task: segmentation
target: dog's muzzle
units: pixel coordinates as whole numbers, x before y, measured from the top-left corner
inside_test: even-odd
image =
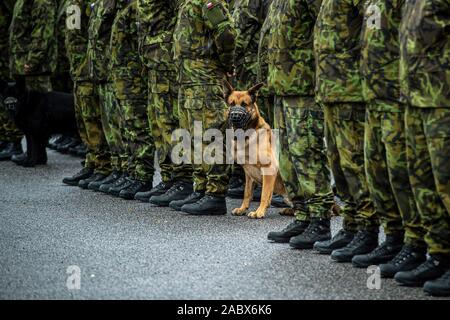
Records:
[[[18,100],[16,98],[12,97],[7,97],[3,102],[6,110],[13,111],[15,111],[17,106]]]
[[[246,129],[251,119],[251,113],[247,112],[246,108],[240,105],[230,107],[229,113],[228,120],[230,127],[232,127],[236,129]]]

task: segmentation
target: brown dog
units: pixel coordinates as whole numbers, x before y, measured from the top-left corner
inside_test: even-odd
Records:
[[[241,207],[231,210],[234,215],[244,215],[248,209],[253,196],[253,191],[254,183],[262,184],[262,192],[260,204],[257,210],[248,213],[248,217],[253,218],[264,218],[267,209],[271,203],[273,193],[283,196],[287,201],[287,194],[282,180],[279,171],[271,128],[266,122],[260,114],[256,101],[257,95],[259,90],[264,84],[259,84],[246,91],[235,91],[230,83],[226,82],[228,91],[226,99],[229,106],[228,113],[228,117],[230,125],[233,129],[242,129],[245,134],[245,139],[233,140],[234,160],[236,164],[239,157],[245,173],[245,183],[244,198]],[[243,164],[241,159],[245,159]]]

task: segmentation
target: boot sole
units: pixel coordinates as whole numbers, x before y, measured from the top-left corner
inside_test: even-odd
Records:
[[[72,182],[62,181],[65,185],[72,186],[78,186],[78,182]]]
[[[291,238],[278,238],[268,237],[268,240],[274,243],[289,243],[289,242]]]
[[[432,296],[437,297],[449,297],[450,295],[450,290],[447,290],[435,291],[424,288],[424,292]]]
[[[400,286],[411,287],[423,287],[426,281],[420,282],[412,282],[407,281],[403,282],[398,280],[394,278],[397,284],[402,285]]]

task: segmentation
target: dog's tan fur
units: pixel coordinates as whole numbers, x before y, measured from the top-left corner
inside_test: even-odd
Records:
[[[283,196],[287,201],[287,194],[281,177],[279,173],[278,161],[272,147],[272,130],[260,114],[257,104],[251,97],[256,97],[257,92],[262,85],[261,83],[246,91],[235,91],[229,83],[227,83],[228,91],[227,102],[229,106],[238,105],[245,106],[247,112],[251,112],[251,120],[248,129],[253,129],[257,132],[262,129],[267,131],[260,142],[257,136],[262,137],[256,133],[248,137],[244,148],[234,141],[233,146],[235,153],[235,163],[239,154],[245,153],[245,164],[242,165],[245,172],[245,183],[244,198],[241,207],[232,210],[232,214],[237,215],[244,215],[247,211],[253,196],[253,190],[255,182],[262,184],[262,192],[260,204],[256,211],[249,212],[247,217],[254,218],[264,218],[267,209],[271,203],[273,193]],[[257,144],[258,155],[256,164],[249,164],[249,146],[253,143]],[[269,167],[271,171],[274,174],[267,174]],[[262,165],[261,159],[266,159]]]

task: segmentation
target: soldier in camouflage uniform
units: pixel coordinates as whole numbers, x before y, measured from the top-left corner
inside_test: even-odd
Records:
[[[126,0],[97,0],[92,4],[93,8],[89,21],[88,34],[87,63],[90,79],[94,84],[99,96],[102,127],[104,132],[111,156],[111,163],[112,171],[109,176],[99,175],[90,179],[80,181],[80,186],[86,188],[93,190],[102,190],[114,196],[119,196],[121,190],[129,186],[132,182],[128,177],[128,156],[123,140],[124,120],[123,111],[120,107],[115,96],[112,82],[110,66],[110,50],[109,50],[112,26],[117,13],[126,4]]]
[[[63,182],[69,185],[78,186],[80,182],[88,180],[95,176],[108,176],[111,172],[111,158],[101,122],[100,103],[98,92],[95,85],[91,79],[89,73],[87,61],[88,28],[89,18],[92,13],[90,0],[70,0],[68,3],[68,22],[71,26],[67,26],[65,43],[70,65],[72,79],[74,83],[75,111],[79,133],[82,140],[87,147],[88,151],[86,155],[84,168],[78,173],[71,177],[64,178]],[[80,25],[76,26],[78,17]]]
[[[281,232],[272,232],[268,234],[269,239],[278,242],[289,242],[292,247],[300,249],[311,249],[316,241],[323,241],[331,239],[330,226],[330,211],[333,204],[333,196],[330,183],[330,174],[327,164],[324,142],[323,110],[315,101],[314,95],[315,71],[313,44],[313,30],[322,0],[311,1],[299,0],[274,0],[270,10],[271,22],[268,49],[268,86],[275,94],[275,129],[279,129],[280,145],[280,172],[290,198],[293,202],[296,216],[293,222]]]
[[[179,95],[179,108],[181,128],[189,128],[192,138],[194,134],[194,122],[202,125],[203,130],[210,129],[217,129],[224,134],[226,127],[226,116],[227,106],[224,100],[224,79],[234,73],[233,59],[236,33],[231,16],[228,11],[228,4],[223,0],[183,0],[180,5],[177,22],[174,33],[174,52],[179,71],[180,90]],[[183,205],[181,210],[187,213],[199,215],[210,214],[226,214],[225,196],[227,191],[229,176],[229,166],[225,164],[209,164],[202,158],[202,164],[193,164],[194,191],[201,196],[192,195],[197,201]],[[206,145],[201,143],[195,145],[194,152],[205,150]]]
[[[127,153],[129,155],[128,164],[129,180],[131,184],[120,191],[119,196],[125,199],[134,199],[136,193],[150,191],[152,187],[154,168],[154,150],[153,141],[148,120],[147,105],[147,89],[145,69],[140,60],[138,53],[138,36],[137,1],[125,1],[121,0],[117,2],[118,10],[112,26],[110,45],[111,58],[110,65],[114,93],[119,109],[123,114],[123,131],[122,136]]]
[[[176,23],[178,6],[177,1],[168,2],[161,0],[138,0],[139,16],[139,29],[140,53],[143,63],[147,67],[148,79],[148,118],[158,157],[162,181],[153,189],[145,193],[138,194],[137,198],[143,201],[148,201],[159,206],[168,206],[173,201],[178,201],[182,200],[192,193],[192,166],[184,164],[177,165],[172,162],[171,156],[173,144],[172,139],[172,133],[180,127],[178,111],[178,95],[179,87],[177,81],[177,70],[173,60],[173,33]]]
[[[389,262],[380,266],[383,277],[393,277],[397,271],[413,269],[425,260],[425,244],[423,239],[424,233],[408,177],[404,120],[405,105],[399,101],[400,95],[398,76],[399,68],[399,43],[398,28],[400,24],[403,1],[395,0],[370,0],[366,2],[365,17],[363,24],[361,68],[363,79],[363,92],[366,103],[365,144],[365,164],[368,184],[370,193],[377,211],[373,213],[378,217],[386,235],[386,241],[368,254],[355,256],[352,260],[353,266],[366,268],[369,266]]]
[[[361,27],[363,22],[364,0],[323,0],[320,12],[315,27],[314,46],[316,58],[316,100],[324,106],[325,130],[328,158],[335,181],[338,194],[347,203],[342,211],[344,218],[344,228],[332,240],[325,242],[318,242],[314,247],[321,252],[328,253],[332,251],[332,259],[341,262],[350,262],[354,255],[369,253],[378,246],[378,222],[374,215],[374,206],[369,194],[365,173],[363,148],[364,140],[365,105],[363,101],[361,78],[359,72]],[[359,232],[353,237],[357,227]]]
[[[52,84],[53,90],[63,92],[72,93],[73,89],[73,83],[71,79],[70,72],[70,66],[65,45],[66,16],[67,8],[70,0],[58,0],[57,3],[58,3],[56,21],[56,27],[55,31],[56,33],[58,58],[56,71],[52,78]]]
[[[10,27],[9,48],[10,46],[10,73],[14,80],[23,78],[28,89],[43,92],[48,92],[52,90],[50,77],[55,72],[57,64],[57,46],[55,38],[56,6],[56,0],[17,0],[14,7],[13,17]],[[28,157],[24,154],[12,156],[11,159],[18,164],[22,164]]]
[[[400,77],[402,98],[407,104],[405,119],[409,176],[416,203],[426,231],[425,240],[427,244],[429,257],[426,261],[415,269],[396,273],[395,278],[400,284],[412,286],[422,286],[426,282],[424,290],[433,294],[450,295],[450,172],[449,167],[450,147],[450,35],[448,31],[450,27],[450,3],[444,0],[426,0],[420,1],[410,0],[405,2],[405,8],[400,30],[401,57],[400,62]]]
[[[0,102],[0,161],[10,160],[11,156],[22,153],[21,141],[23,134],[17,128],[14,123],[10,118],[1,101]],[[0,56],[0,81],[6,82],[10,81],[9,62],[9,41],[8,37],[4,36],[0,38],[0,50],[2,53]],[[9,27],[12,17],[15,0],[8,0],[0,2],[0,34],[7,35],[9,31]]]

